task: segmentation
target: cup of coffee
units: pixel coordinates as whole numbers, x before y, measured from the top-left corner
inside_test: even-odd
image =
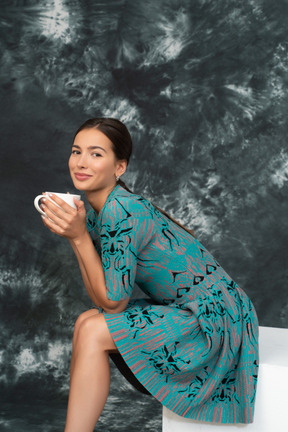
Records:
[[[34,200],[34,205],[37,211],[43,215],[45,216],[45,212],[43,212],[39,205],[39,202],[42,198],[49,199],[55,204],[57,205],[49,195],[52,194],[56,195],[68,204],[73,208],[76,209],[76,206],[74,202],[74,198],[79,201],[82,197],[79,195],[65,193],[51,192],[46,192],[45,196],[42,194],[37,196]]]

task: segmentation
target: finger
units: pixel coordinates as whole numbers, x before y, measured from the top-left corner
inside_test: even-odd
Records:
[[[69,222],[65,219],[70,216],[66,213],[55,205],[53,203],[53,207],[52,211],[47,205],[42,204],[42,209],[45,213],[48,218],[55,224],[59,226],[62,230],[63,229],[67,228],[67,222]],[[52,207],[51,204],[50,207]]]
[[[49,229],[53,229],[53,230],[57,231],[57,234],[62,233],[68,228],[69,224],[69,222],[61,218],[56,215],[44,205],[42,209],[45,213],[45,217],[44,215],[42,216],[43,222],[45,222]]]
[[[64,200],[58,199],[63,202],[62,203],[66,204],[62,206],[66,208],[62,208],[60,202],[58,203],[60,204],[56,204],[56,199],[55,202],[50,199],[43,199],[43,204],[45,204],[47,209],[48,208],[51,211],[57,216],[62,219],[65,220],[68,215],[72,215],[75,214],[76,210],[74,209],[63,201]],[[66,206],[67,204],[67,208]]]
[[[63,230],[59,227],[52,221],[46,216],[42,215],[41,215],[43,223],[51,232],[61,236],[63,236]]]
[[[80,200],[78,200],[75,198],[73,199],[75,206],[76,204],[77,211],[79,211],[83,209],[84,207],[84,202]]]
[[[61,208],[48,198],[43,198],[41,201],[41,209],[46,212],[48,211],[53,212],[49,214],[53,214],[63,218],[66,213],[64,209]]]
[[[45,214],[46,215],[41,215],[42,218],[44,223],[48,222],[49,220],[49,224],[51,221],[54,225],[55,223],[52,218],[57,216],[43,204],[40,205],[41,209]]]
[[[41,216],[43,223],[51,232],[56,234],[62,236],[64,231],[60,226],[56,224],[56,221],[52,220],[53,216],[54,218],[56,217],[54,213],[47,208],[44,204],[41,204],[41,208],[45,213],[45,215],[41,215]],[[49,218],[48,216],[48,212],[50,216]]]
[[[49,219],[47,215],[43,216],[45,215],[41,215],[42,220],[44,225],[50,229],[51,229],[51,226],[56,224],[53,223],[55,222],[53,222]]]
[[[68,204],[63,200],[61,198],[54,194],[49,194],[49,196],[56,204],[67,213],[72,214],[75,212],[75,209],[74,209]]]

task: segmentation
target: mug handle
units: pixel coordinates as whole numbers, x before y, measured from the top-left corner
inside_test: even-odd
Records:
[[[34,205],[37,211],[43,215],[46,216],[45,212],[43,212],[39,205],[39,203],[38,203],[41,198],[47,198],[46,196],[41,194],[42,195],[38,195],[34,200]]]

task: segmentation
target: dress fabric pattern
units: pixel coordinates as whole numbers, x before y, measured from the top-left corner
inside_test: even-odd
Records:
[[[130,298],[135,282],[149,298],[130,300],[127,307],[123,312],[115,314],[104,313],[107,324],[116,345],[123,359],[141,384],[166,407],[179,415],[196,420],[224,423],[249,423],[253,421],[253,416],[258,368],[258,321],[252,302],[200,242],[166,217],[141,196],[130,193],[118,185],[111,193],[99,215],[92,210],[87,214],[87,225],[91,238],[101,258],[105,274],[108,299],[121,300]]]

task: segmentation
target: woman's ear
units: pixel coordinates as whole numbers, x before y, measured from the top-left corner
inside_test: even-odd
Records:
[[[121,160],[117,161],[117,167],[115,175],[120,177],[121,176],[126,172],[127,166],[127,161],[125,160]]]

